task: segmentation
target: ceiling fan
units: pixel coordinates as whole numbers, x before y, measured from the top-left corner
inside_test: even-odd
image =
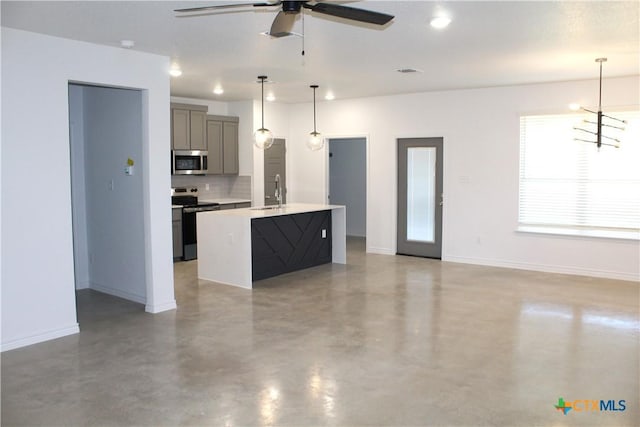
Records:
[[[242,7],[272,7],[281,6],[281,9],[273,21],[269,34],[273,37],[281,37],[289,35],[293,26],[297,15],[301,12],[302,8],[308,9],[314,12],[360,22],[378,25],[385,25],[395,17],[393,15],[331,3],[325,3],[317,1],[276,1],[274,2],[252,3],[235,3],[180,9],[176,9],[175,12],[184,13],[210,11]]]

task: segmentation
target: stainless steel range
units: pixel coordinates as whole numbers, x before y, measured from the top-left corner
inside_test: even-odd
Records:
[[[197,213],[201,212],[219,210],[220,208],[219,203],[205,202],[198,201],[198,189],[195,187],[177,187],[171,189],[172,201],[172,205],[182,206],[182,230],[183,252],[183,260],[192,260],[197,258]]]

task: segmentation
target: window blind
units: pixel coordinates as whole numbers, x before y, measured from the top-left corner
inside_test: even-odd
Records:
[[[599,151],[595,143],[575,141],[576,137],[595,141],[595,136],[575,130],[576,126],[580,127],[591,126],[582,120],[594,120],[593,115],[577,114],[521,116],[520,124],[519,225],[542,226],[578,230],[605,230],[637,232],[640,228],[640,111],[606,112],[607,115],[626,120],[625,131],[621,132],[611,128],[604,128],[603,134],[620,138],[620,148],[602,146]]]

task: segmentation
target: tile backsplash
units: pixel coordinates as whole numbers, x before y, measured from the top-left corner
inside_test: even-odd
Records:
[[[218,176],[214,175],[200,176],[177,176],[175,175],[171,177],[172,187],[182,187],[195,186],[198,188],[199,198],[203,199],[226,198],[234,198],[251,200],[251,176]]]

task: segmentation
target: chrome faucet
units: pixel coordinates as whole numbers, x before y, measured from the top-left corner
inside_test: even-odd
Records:
[[[278,207],[281,208],[282,206],[282,189],[281,185],[280,180],[281,179],[279,174],[275,174],[275,197],[278,203]]]

